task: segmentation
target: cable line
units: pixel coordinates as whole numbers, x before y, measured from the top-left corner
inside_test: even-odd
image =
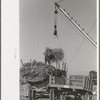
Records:
[[[67,66],[71,65],[69,64],[71,63],[78,52],[79,50],[82,46],[85,40],[85,37],[84,39],[76,51],[74,55],[70,61]],[[88,33],[88,36],[90,32],[94,25],[96,21],[97,20],[95,20],[90,29]]]
[[[89,34],[93,27],[96,22],[96,20],[95,20],[90,29],[88,33]]]

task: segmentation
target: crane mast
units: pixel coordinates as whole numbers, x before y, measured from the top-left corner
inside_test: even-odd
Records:
[[[84,29],[81,28],[69,15],[70,14],[67,14],[65,10],[59,5],[57,4],[59,3],[55,3],[55,5],[58,9],[59,8],[60,11],[73,23],[76,27],[88,40],[97,48],[97,43],[88,35],[87,34],[84,30]]]

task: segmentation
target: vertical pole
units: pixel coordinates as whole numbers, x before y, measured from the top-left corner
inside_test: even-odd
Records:
[[[57,60],[56,62],[56,70],[57,68]]]
[[[67,77],[68,69],[68,65],[66,68],[66,64],[65,62],[66,74],[66,86],[67,84]]]
[[[29,93],[28,91],[29,95],[29,100],[31,100],[31,91],[32,93],[31,89],[31,85],[29,83]]]
[[[22,58],[21,60],[22,66],[24,66]]]
[[[60,61],[58,61],[58,69],[60,69]],[[61,69],[62,69],[62,68],[61,67]]]
[[[86,77],[84,75],[83,79],[82,84],[83,89],[85,89],[85,81]]]
[[[60,100],[64,100],[64,96],[62,91],[60,94]]]
[[[52,75],[50,75],[49,78],[49,83],[52,84]]]
[[[88,78],[88,92],[90,89],[90,78]]]
[[[35,91],[33,89],[31,95],[31,100],[35,100]]]
[[[52,89],[50,89],[49,94],[49,100],[52,100]]]
[[[62,68],[65,72],[64,63],[64,62],[62,62]]]
[[[87,90],[88,82],[87,84],[88,78],[88,76],[86,76],[85,85],[85,90]]]

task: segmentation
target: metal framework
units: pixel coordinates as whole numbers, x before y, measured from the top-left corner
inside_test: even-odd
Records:
[[[84,30],[84,29],[81,28],[69,15],[70,14],[67,14],[65,10],[59,5],[56,3],[55,2],[55,6],[58,8],[59,8],[60,11],[73,23],[76,27],[88,40],[97,48],[97,43],[88,35],[87,34]]]

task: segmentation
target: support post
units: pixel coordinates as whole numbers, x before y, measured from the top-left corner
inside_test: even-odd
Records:
[[[22,58],[21,60],[22,66],[24,66]]]
[[[67,84],[67,77],[68,69],[68,65],[66,68],[66,64],[65,62],[66,74],[66,86]]]
[[[64,100],[64,96],[62,91],[60,94],[60,100]]]
[[[31,95],[31,100],[35,100],[35,91],[33,89]]]
[[[49,78],[49,83],[52,84],[52,75],[50,75]]]
[[[29,93],[28,91],[29,95],[29,100],[31,100],[31,94],[32,90],[31,92],[31,87],[29,83]]]

